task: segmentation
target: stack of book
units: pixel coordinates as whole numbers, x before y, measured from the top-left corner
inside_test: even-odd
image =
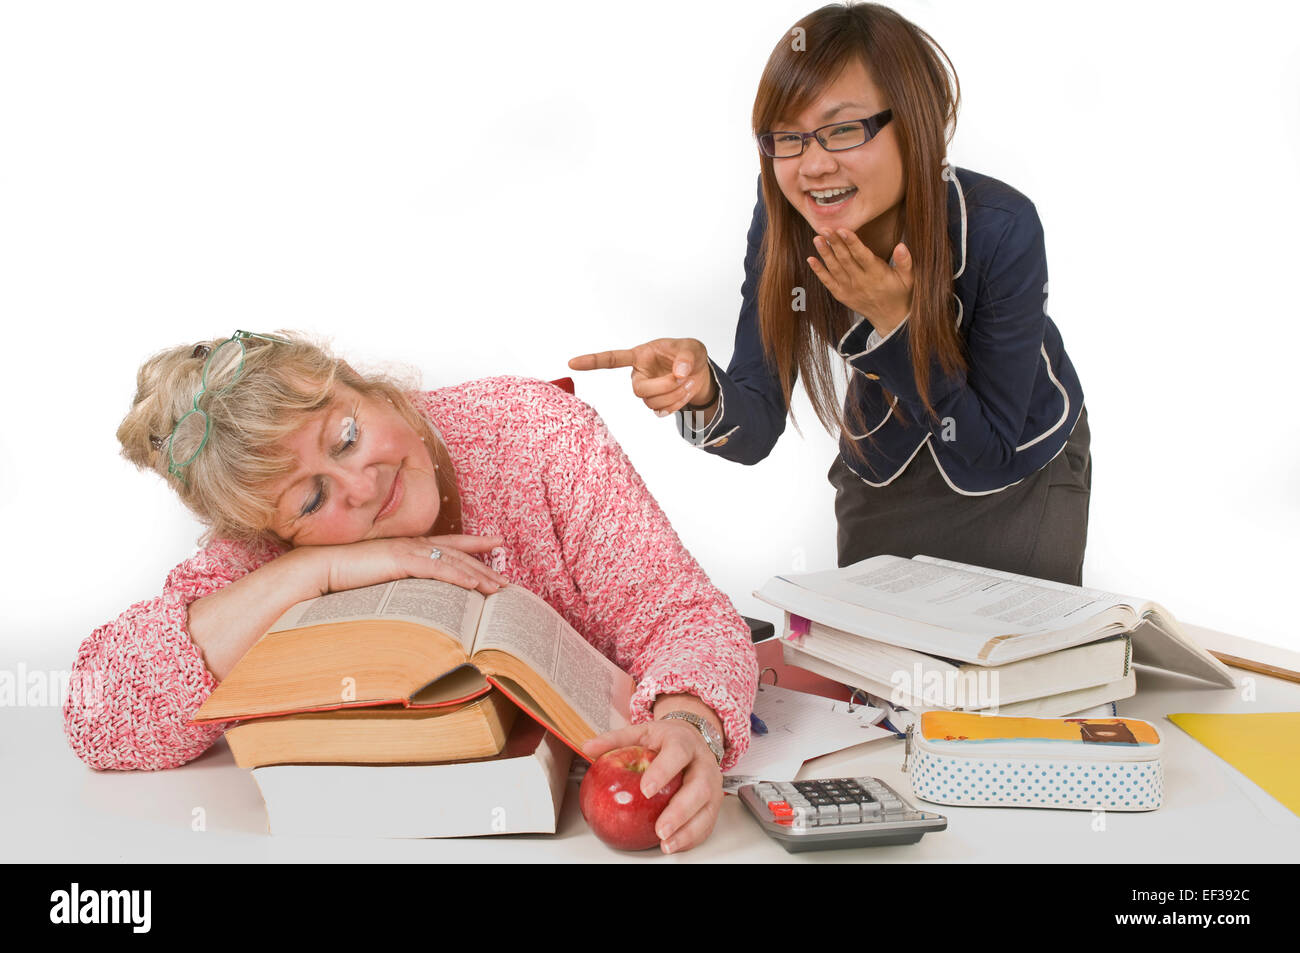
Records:
[[[1046,717],[1072,715],[1129,697],[1137,692],[1133,662],[1178,672],[1230,688],[1236,683],[1228,668],[1190,640],[1167,609],[1145,600],[924,556],[907,559],[883,554],[837,570],[774,577],[753,594],[785,612],[784,660],[909,710],[947,709]]]
[[[192,724],[237,721],[225,734],[238,765],[250,769],[267,805],[269,829],[276,834],[329,836],[442,837],[480,834],[554,832],[573,754],[589,738],[627,724],[633,680],[594,648],[537,595],[514,585],[487,596],[438,580],[408,579],[327,595],[292,606],[246,654],[197,711]]]

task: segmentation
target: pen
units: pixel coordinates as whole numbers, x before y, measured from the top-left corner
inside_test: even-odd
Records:
[[[764,722],[755,714],[751,712],[750,717],[751,729],[754,734],[761,735],[765,735],[768,730]]]

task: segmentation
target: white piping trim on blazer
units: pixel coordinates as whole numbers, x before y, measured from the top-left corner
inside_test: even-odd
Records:
[[[1040,348],[1049,377],[1063,397],[1064,407],[1061,417],[1055,425],[1037,437],[1017,447],[1016,451],[1018,452],[1027,448],[1042,440],[1060,428],[1068,418],[1070,410],[1070,403],[1068,393],[1053,373],[1044,344]]]
[[[727,439],[728,437],[739,429],[739,425],[734,426],[726,433],[705,443],[697,445],[702,448],[712,446],[723,440]]]
[[[960,266],[953,276],[954,280],[964,273],[967,260],[967,214],[963,190],[953,168],[945,157],[941,177],[955,183],[960,206],[961,224],[961,240],[962,260]],[[955,325],[959,330],[963,319],[964,311],[960,297],[955,292],[951,292],[957,303],[957,315]]]
[[[740,425],[735,425],[726,433],[715,438],[710,437],[725,414],[725,395],[710,362],[710,374],[717,388],[718,408],[708,426],[701,431],[697,431],[687,425],[685,416],[680,422],[679,433],[685,435],[685,431],[689,429],[692,433],[688,442],[696,447],[702,449],[728,437],[738,429]],[[683,407],[677,413],[685,415],[687,412]]]
[[[920,449],[930,438],[931,434],[927,433],[917,447],[896,472],[883,482],[877,483],[871,481],[864,477],[845,462],[850,472],[857,476],[865,483],[870,486],[877,488],[885,486],[893,482],[907,467]]]
[[[879,423],[865,434],[860,435],[851,433],[846,424],[844,430],[845,434],[855,441],[863,439],[873,434],[881,428],[889,419],[893,413],[899,398],[895,396],[886,414]]]
[[[904,319],[882,338],[873,330],[878,339],[875,345],[868,345],[864,350],[851,355],[844,355],[841,349],[846,338],[867,318],[860,316],[858,321],[854,323],[853,327],[841,338],[836,350],[845,361],[849,362],[868,353],[875,348],[882,345],[910,319],[911,312],[910,310]],[[870,334],[867,340],[870,341]]]
[[[914,451],[896,472],[885,481],[878,483],[873,482],[865,478],[849,467],[849,471],[868,485],[877,488],[890,484],[906,469],[922,446],[928,446],[937,469],[951,490],[960,495],[967,496],[982,496],[1000,492],[1023,481],[1025,477],[999,488],[982,491],[966,491],[953,484],[939,462],[931,439],[934,434],[929,432]],[[1065,448],[1065,443],[1050,460],[1044,463],[1044,467],[1049,465]]]
[[[966,265],[967,251],[967,215],[963,191],[952,167],[945,156],[941,173],[941,178],[952,182],[956,185],[960,206],[962,229],[962,239],[961,243],[962,255],[962,264],[953,276],[954,280],[963,273]]]
[[[981,496],[1002,491],[1021,482],[1032,474],[1028,474],[1020,479],[1000,488],[984,491],[966,491],[956,487],[948,477],[940,464],[931,443],[930,449],[938,470],[951,489],[956,493],[967,496]],[[1033,472],[1036,473],[1056,459],[1068,444],[1068,439],[1055,454],[1038,469]],[[927,435],[927,440],[933,435]]]

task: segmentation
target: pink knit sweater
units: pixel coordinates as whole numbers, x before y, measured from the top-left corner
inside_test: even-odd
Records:
[[[465,533],[503,536],[506,545],[494,551],[493,568],[542,597],[605,655],[637,679],[632,721],[649,720],[656,695],[690,692],[712,707],[725,724],[727,768],[747,749],[758,666],[746,623],[686,550],[630,462],[592,407],[548,383],[515,377],[496,377],[414,395],[415,406],[439,431],[455,464]],[[220,539],[172,569],[159,596],[135,604],[115,620],[100,626],[80,645],[72,683],[103,685],[103,693],[71,695],[64,709],[65,733],[74,752],[93,768],[154,770],[180,765],[204,752],[231,723],[189,727],[185,724],[217,684],[187,631],[188,604],[232,582],[285,552],[272,545],[252,548]]]

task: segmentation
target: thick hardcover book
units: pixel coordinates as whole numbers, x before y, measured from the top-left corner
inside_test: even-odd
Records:
[[[262,793],[267,809],[269,830],[273,835],[418,838],[523,833],[555,833],[573,753],[534,721],[519,718],[502,753],[492,758],[438,764],[388,765],[279,765],[254,768],[251,773]]]
[[[514,584],[488,596],[439,580],[407,579],[329,594],[294,605],[254,644],[198,710],[191,722],[196,724],[298,713],[388,705],[422,709],[456,705],[484,695],[491,685],[578,752],[588,739],[628,724],[634,680],[601,654],[540,597]]]
[[[785,611],[864,638],[934,656],[980,666],[1004,665],[1122,634],[1131,636],[1132,661],[1193,676],[1229,688],[1236,682],[1228,667],[1195,644],[1168,611],[1152,601],[924,556],[907,559],[883,554],[837,570],[772,577],[754,595]]]
[[[272,764],[321,764],[350,763],[367,764],[440,762],[494,756],[502,750],[519,709],[498,692],[494,691],[460,705],[423,708],[388,706],[313,712],[253,719],[236,724],[224,733],[238,767],[249,769]]]
[[[1104,704],[1122,700],[1136,695],[1136,675],[1133,671],[1111,682],[1065,692],[982,707],[969,707],[953,704],[945,698],[941,705],[902,689],[898,685],[875,680],[811,653],[794,642],[782,642],[784,663],[807,670],[883,699],[891,704],[916,712],[935,709],[981,711],[1010,715],[1046,717],[1061,717],[1087,711]]]

